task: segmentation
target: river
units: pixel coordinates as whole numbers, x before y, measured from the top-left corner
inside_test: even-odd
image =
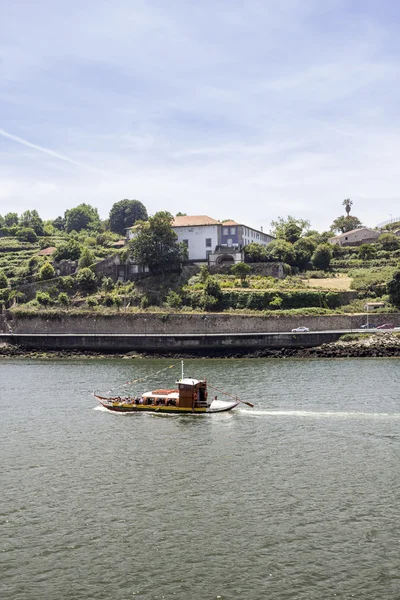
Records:
[[[181,369],[177,360],[28,360],[6,359],[0,361],[0,494],[0,597],[6,600],[85,600],[170,599],[323,600],[328,599],[393,600],[400,597],[399,551],[400,449],[400,359],[288,360],[186,360],[184,374],[200,378],[256,404],[254,410],[244,405],[227,414],[201,416],[123,415],[104,412],[91,395],[91,390],[124,392],[128,380],[147,377],[135,390],[140,391],[173,384]],[[175,368],[154,373],[173,364]]]

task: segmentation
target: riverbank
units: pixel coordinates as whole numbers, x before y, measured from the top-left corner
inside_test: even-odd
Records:
[[[103,353],[86,350],[57,350],[29,349],[7,343],[0,344],[0,358],[64,359],[85,358],[97,359],[102,358],[136,359],[155,358],[169,358],[174,359],[193,358],[325,358],[400,357],[400,339],[398,335],[385,332],[377,334],[363,334],[351,336],[345,336],[337,341],[312,347],[283,348],[279,349],[265,348],[253,351],[236,349],[232,351],[225,349],[206,349],[182,352],[151,352]],[[350,337],[354,339],[345,339]]]

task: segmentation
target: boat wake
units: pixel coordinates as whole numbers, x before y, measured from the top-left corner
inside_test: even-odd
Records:
[[[400,413],[375,413],[352,411],[314,411],[292,410],[254,410],[238,409],[237,412],[252,417],[292,417],[318,419],[323,419],[327,418],[336,419],[357,419],[372,420],[376,419],[395,420],[400,420]]]

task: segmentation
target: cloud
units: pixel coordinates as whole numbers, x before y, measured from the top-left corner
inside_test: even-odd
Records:
[[[66,5],[47,0],[10,4],[0,27],[0,112],[4,129],[0,131],[0,213],[18,206],[38,209],[45,217],[54,217],[56,196],[58,212],[82,201],[93,203],[105,217],[113,202],[127,196],[141,199],[152,212],[163,209],[235,219],[264,226],[279,215],[292,214],[311,219],[313,226],[325,229],[342,210],[343,197],[357,198],[352,211],[370,225],[383,220],[380,213],[395,212],[398,183],[396,159],[400,146],[397,118],[399,94],[397,37],[391,34],[394,8],[384,1],[378,10],[370,3],[306,0],[283,0],[279,4],[260,0],[189,3],[179,0],[146,2],[142,0],[89,0],[84,3],[72,0]]]

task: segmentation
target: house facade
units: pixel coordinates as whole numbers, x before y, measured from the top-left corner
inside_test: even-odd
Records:
[[[355,229],[331,238],[329,240],[330,243],[342,246],[354,246],[358,245],[371,243],[375,243],[381,234],[381,232],[376,230],[365,227]]]
[[[178,241],[187,244],[189,260],[193,262],[207,262],[211,265],[226,263],[233,264],[244,260],[244,247],[250,243],[255,242],[266,245],[272,241],[273,237],[260,231],[231,220],[221,222],[204,215],[196,215],[194,216],[183,216],[175,217],[172,226],[178,237]]]
[[[252,242],[256,242],[264,246],[274,240],[273,236],[266,234],[261,230],[257,230],[231,220],[221,222],[205,215],[196,215],[192,216],[176,216],[171,226],[177,235],[177,241],[186,245],[188,250],[188,257],[190,262],[206,262],[210,265],[229,263],[234,264],[244,260],[244,247]],[[127,233],[128,239],[132,239],[134,235],[132,228],[128,228]]]

